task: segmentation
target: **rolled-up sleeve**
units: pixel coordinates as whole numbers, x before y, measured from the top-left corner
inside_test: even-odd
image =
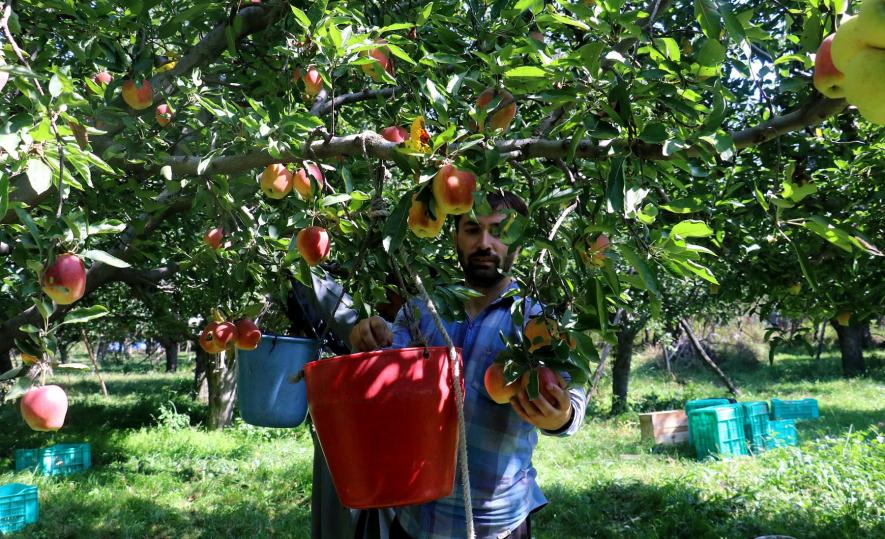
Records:
[[[583,423],[586,407],[587,397],[585,389],[582,386],[577,388],[572,388],[568,390],[572,409],[572,415],[569,422],[564,426],[559,429],[552,431],[541,429],[541,433],[549,436],[566,437],[571,436],[577,432]]]

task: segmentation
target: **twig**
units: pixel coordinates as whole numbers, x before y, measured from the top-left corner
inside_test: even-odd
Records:
[[[84,329],[81,329],[81,334],[86,348],[96,374],[100,382],[101,387],[104,398],[109,396],[107,388],[100,371],[97,361],[86,333]]]

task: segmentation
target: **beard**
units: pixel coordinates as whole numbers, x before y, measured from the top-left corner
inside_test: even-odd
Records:
[[[491,288],[505,278],[505,273],[501,271],[503,266],[502,260],[498,255],[490,251],[481,251],[473,253],[469,257],[465,257],[464,252],[458,249],[458,257],[464,271],[466,280],[469,285],[480,288]],[[512,262],[510,255],[504,262],[509,262],[508,267],[503,269],[508,270]]]

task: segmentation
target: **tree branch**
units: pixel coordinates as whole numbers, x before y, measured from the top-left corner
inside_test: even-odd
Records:
[[[332,110],[346,104],[367,100],[379,96],[385,98],[393,97],[397,93],[403,91],[403,87],[398,86],[372,90],[366,89],[360,92],[346,94],[336,97],[332,100],[318,100],[311,108],[310,113],[315,116],[323,116],[327,114]]]

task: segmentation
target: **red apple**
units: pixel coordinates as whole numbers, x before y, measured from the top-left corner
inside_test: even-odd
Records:
[[[84,295],[86,284],[86,271],[83,262],[77,255],[70,253],[58,255],[52,264],[44,270],[41,280],[42,291],[59,305],[66,305],[74,303]]]
[[[292,174],[283,163],[272,164],[267,166],[261,176],[259,181],[261,191],[270,198],[275,199],[282,199],[292,190],[293,184],[293,178]]]
[[[323,89],[323,80],[319,72],[315,66],[309,66],[306,73],[302,76],[302,82],[304,83],[306,95],[310,98],[315,97]]]
[[[262,335],[261,331],[254,322],[248,319],[241,319],[236,324],[237,340],[236,344],[237,348],[244,350],[253,350],[257,348],[261,340]]]
[[[493,88],[486,88],[478,97],[476,103],[476,109],[485,109],[495,100],[497,103],[494,108],[486,111],[490,116],[486,116],[490,121],[491,129],[499,129],[507,131],[517,112],[517,106],[512,94],[506,90]],[[485,121],[481,121],[478,127],[480,131],[484,130]]]
[[[164,127],[170,123],[172,119],[173,111],[168,104],[163,103],[157,106],[155,113],[155,118],[158,124],[162,127]]]
[[[315,266],[329,255],[330,251],[330,239],[328,233],[324,228],[316,226],[310,226],[299,231],[296,237],[296,247],[309,266]]]
[[[105,86],[109,84],[113,81],[113,76],[109,72],[105,71],[100,72],[95,74],[93,80],[97,85],[101,86]]]
[[[142,110],[151,106],[153,101],[151,83],[145,79],[138,85],[132,80],[127,80],[122,83],[122,96],[127,105],[133,109],[138,110]]]
[[[813,81],[814,87],[822,94],[833,99],[844,97],[843,83],[845,78],[843,73],[835,67],[832,57],[832,44],[835,34],[831,34],[820,45],[815,58],[815,68]]]
[[[451,164],[446,164],[438,171],[433,180],[432,189],[438,210],[442,213],[455,215],[464,214],[471,210],[473,203],[473,194],[476,188],[476,177],[472,172],[459,170]]]
[[[549,403],[556,405],[556,400],[550,394],[547,386],[551,384],[564,388],[566,384],[563,378],[556,372],[546,367],[538,367],[523,374],[521,382],[523,388],[527,388],[533,371],[537,369],[540,393]]]
[[[409,133],[405,128],[398,126],[390,126],[381,130],[380,135],[388,141],[399,144],[405,142],[409,137]]]
[[[416,236],[423,238],[437,237],[445,222],[446,215],[437,209],[435,219],[431,219],[427,206],[424,202],[417,200],[417,195],[413,195],[412,199],[412,203],[409,210],[407,222],[410,229]]]
[[[492,363],[485,372],[484,379],[484,385],[489,395],[493,401],[499,404],[508,404],[511,398],[517,395],[521,386],[518,380],[511,383],[507,384],[505,379],[503,366],[497,363]]]
[[[382,81],[382,76],[376,72],[376,65],[394,77],[395,72],[392,59],[388,57],[386,47],[383,47],[387,42],[383,39],[375,42],[382,47],[374,48],[360,53],[361,56],[368,56],[376,61],[360,65],[362,71],[376,82]]]
[[[217,227],[209,230],[205,233],[203,239],[204,243],[213,249],[217,250],[221,248],[222,243],[224,235],[223,228]]]
[[[323,174],[319,166],[314,163],[307,163],[307,171],[303,168],[299,169],[294,175],[292,180],[294,189],[301,197],[306,199],[311,196],[313,189],[308,173],[312,176],[321,191],[324,184],[324,179]]]
[[[68,399],[63,389],[56,385],[48,385],[30,389],[23,397],[20,406],[22,417],[31,429],[37,431],[56,431],[63,426],[68,406]]]
[[[237,340],[237,333],[236,326],[230,321],[220,323],[213,321],[206,325],[200,336],[199,341],[200,346],[208,353],[215,354],[222,352],[229,345],[233,345]]]

